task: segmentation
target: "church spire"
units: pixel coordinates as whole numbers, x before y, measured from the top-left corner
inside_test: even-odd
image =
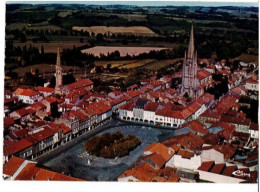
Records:
[[[62,82],[62,68],[61,64],[60,51],[59,46],[58,48],[57,54],[56,69],[56,78],[55,93],[57,94],[61,94],[61,89],[63,85]]]
[[[193,24],[192,24],[190,36],[189,44],[188,51],[188,56],[187,54],[188,58],[192,59],[194,55],[194,39],[193,28]]]
[[[57,56],[56,65],[60,65],[59,66],[61,65],[60,52],[59,45],[58,47]]]

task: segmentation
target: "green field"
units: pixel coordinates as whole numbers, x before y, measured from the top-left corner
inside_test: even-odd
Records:
[[[168,60],[156,60],[150,64],[143,67],[146,69],[151,70],[158,70],[163,67],[164,67],[175,63],[179,60],[183,58],[176,58],[178,59]]]
[[[73,41],[71,42],[59,42],[41,43],[37,43],[29,42],[30,41],[23,43],[14,43],[14,47],[16,47],[20,46],[21,48],[25,46],[25,44],[27,48],[31,45],[33,47],[37,47],[40,51],[42,46],[44,47],[44,52],[47,53],[57,53],[57,51],[58,45],[62,51],[62,49],[71,49],[75,46],[76,48],[81,46],[88,45],[87,43],[82,43]]]

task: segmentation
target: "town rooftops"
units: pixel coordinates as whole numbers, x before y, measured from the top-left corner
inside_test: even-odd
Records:
[[[55,91],[55,89],[54,88],[46,87],[38,86],[36,89],[40,92],[46,92],[51,93]]]
[[[229,144],[221,144],[223,145],[218,145],[203,147],[204,150],[211,149],[212,149],[212,148],[221,153],[224,154],[224,158],[227,159],[231,159],[235,154],[236,150]]]
[[[156,165],[157,165],[159,169],[163,167],[162,166],[168,161],[164,159],[160,153],[156,152],[153,153],[149,155],[143,156],[141,159],[141,161],[148,161],[148,164],[150,160],[151,161]]]
[[[249,128],[250,130],[259,131],[259,125],[254,123],[251,123]]]
[[[138,98],[135,104],[135,108],[137,108],[144,109],[144,108],[146,105],[148,101],[148,100],[143,99],[139,98]]]
[[[194,156],[194,152],[192,151],[181,149],[180,149],[177,154],[178,155],[179,155],[183,158],[189,159]]]
[[[63,133],[64,134],[65,134],[71,131],[71,129],[64,124],[62,123],[58,125],[60,126],[59,127],[62,129]]]
[[[118,177],[121,178],[122,178],[131,176],[135,178],[139,181],[147,182],[151,181],[154,176],[155,176],[156,172],[154,168],[150,165],[148,163],[144,163],[144,164],[137,166],[129,170],[127,170]]]
[[[153,102],[149,101],[146,105],[144,109],[145,111],[149,111],[154,112],[157,110],[160,105],[159,103],[155,102]]]
[[[65,87],[62,88],[66,89],[70,90],[70,91],[84,87],[90,86],[94,84],[93,83],[90,79],[82,79],[77,82],[63,86]]]
[[[20,141],[14,142],[6,142],[6,140],[4,140],[4,146],[3,150],[4,152],[4,156],[8,156],[12,155],[29,147],[33,144],[26,139],[21,139]]]
[[[174,151],[163,144],[159,143],[153,143],[144,150],[144,153],[150,152],[151,153],[157,153],[155,152],[159,153],[167,162],[172,156],[173,154],[174,156]]]
[[[236,117],[226,116],[228,115],[223,115],[220,120],[221,121],[234,124],[245,125],[249,126],[251,122],[251,120],[249,119],[245,119]]]
[[[12,94],[16,95],[31,96],[37,95],[40,93],[35,91],[34,91],[30,89],[22,89],[22,92],[21,89],[18,89]]]
[[[120,109],[125,110],[132,111],[134,107],[136,100],[132,100],[134,101],[131,101],[119,107]]]
[[[55,172],[44,169],[35,166],[37,165],[33,163],[28,163],[21,171],[17,176],[15,179],[16,180],[29,180],[48,181],[84,181],[81,179],[77,179],[79,178],[72,177]]]
[[[237,166],[229,166],[225,168],[222,174],[228,176],[232,176],[232,174],[236,169],[237,171]]]
[[[258,81],[253,79],[254,78],[250,78],[246,80],[246,83],[251,84],[258,84]]]
[[[3,174],[10,176],[13,176],[14,174],[17,170],[22,164],[22,163],[26,160],[18,157],[12,157],[7,163],[3,165]]]
[[[191,129],[197,133],[209,134],[208,133],[208,129],[207,131],[206,126],[199,121],[197,120],[192,120],[194,121],[190,121],[182,125],[181,127],[187,127]]]
[[[201,80],[211,75],[211,73],[206,70],[202,69],[204,70],[200,70],[197,72],[197,76],[198,80]]]
[[[208,162],[203,162],[199,168],[197,169],[200,170],[208,172],[212,169],[215,163],[213,162],[215,161],[206,161]]]
[[[211,171],[212,173],[221,174],[224,169],[226,165],[225,163],[220,163],[222,164],[215,164]]]
[[[14,124],[15,123],[13,119],[14,118],[6,117],[4,119],[4,127],[5,129]]]
[[[200,137],[192,133],[187,133],[182,135],[181,135],[170,138],[164,141],[163,144],[168,147],[170,147],[176,144],[177,143],[182,147],[191,150],[200,149],[202,146],[204,142],[204,140]]]

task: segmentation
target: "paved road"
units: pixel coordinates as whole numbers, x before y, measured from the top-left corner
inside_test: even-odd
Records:
[[[38,165],[52,170],[58,172],[84,179],[94,181],[112,181],[116,180],[118,176],[131,167],[143,154],[144,149],[148,147],[152,143],[165,140],[167,138],[178,134],[181,130],[176,130],[151,127],[121,121],[113,119],[106,124],[92,130],[64,145],[42,156],[37,159]],[[98,157],[89,156],[84,153],[85,152],[82,146],[82,143],[89,138],[95,135],[107,132],[114,133],[112,132],[119,131],[125,135],[134,134],[143,142],[127,156],[116,159],[106,159]]]
[[[58,155],[63,152],[84,141],[103,131],[111,128],[117,126],[123,125],[127,125],[127,123],[125,122],[118,121],[114,119],[112,119],[107,123],[101,126],[99,126],[89,131],[78,137],[63,145],[62,145],[55,149],[46,153],[43,155],[36,158],[35,161],[36,161],[40,164],[44,163],[45,161],[57,156]]]

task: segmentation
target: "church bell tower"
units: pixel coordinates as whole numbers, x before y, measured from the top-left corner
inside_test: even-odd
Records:
[[[60,51],[58,46],[57,56],[56,67],[56,78],[55,93],[57,94],[61,94],[62,92],[61,90],[63,85],[62,82],[62,68],[61,64]]]

